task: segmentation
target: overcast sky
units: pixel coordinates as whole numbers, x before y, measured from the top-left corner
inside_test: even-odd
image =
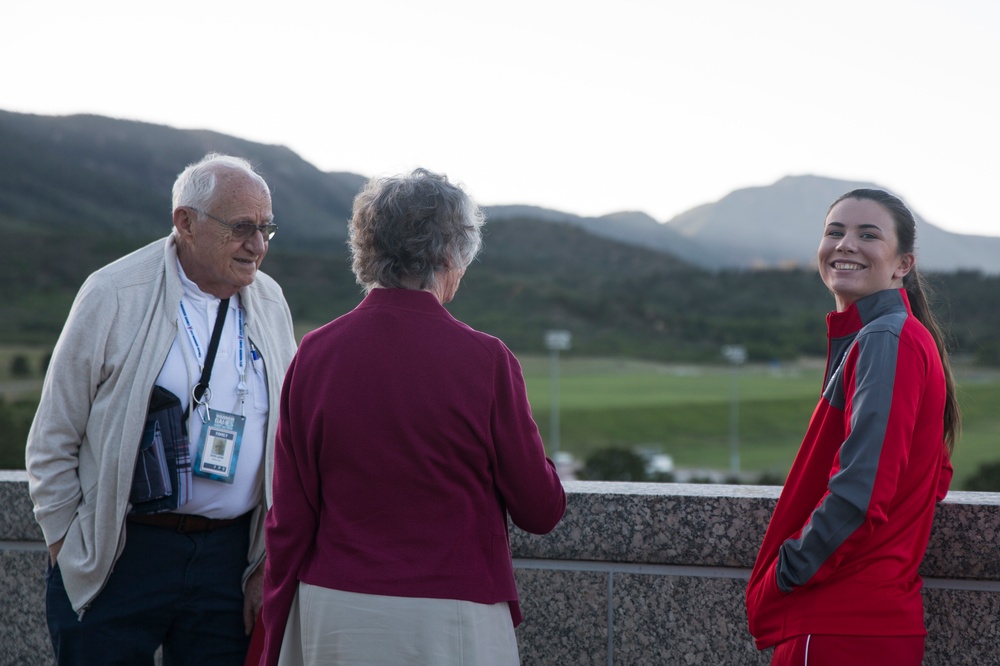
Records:
[[[322,170],[377,175],[422,166],[450,174],[483,204],[528,203],[585,215],[639,209],[662,221],[742,187],[770,184],[786,175],[808,174],[875,182],[896,192],[929,221],[951,231],[1000,236],[1000,3],[995,0],[842,0],[822,3],[797,0],[606,0],[437,0],[117,1],[119,0],[5,2],[0,50],[0,109],[51,115],[91,113],[192,129],[210,129],[255,141],[286,145]]]

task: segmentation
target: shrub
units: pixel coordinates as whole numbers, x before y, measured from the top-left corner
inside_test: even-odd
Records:
[[[982,463],[977,469],[966,481],[964,490],[970,491],[993,492],[1000,492],[1000,461]]]
[[[581,479],[592,480],[619,481],[635,481],[639,482],[648,480],[646,470],[646,462],[644,458],[630,449],[622,447],[609,447],[595,452],[589,457],[579,475]]]
[[[11,359],[10,366],[10,375],[17,378],[23,378],[31,376],[31,368],[27,357],[22,354],[18,354]]]

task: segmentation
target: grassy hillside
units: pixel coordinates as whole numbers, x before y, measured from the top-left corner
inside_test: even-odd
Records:
[[[175,178],[185,166],[214,150],[244,157],[254,164],[272,188],[274,208],[285,244],[307,247],[313,243],[344,239],[353,198],[366,179],[356,174],[322,172],[285,147],[256,143],[213,132],[182,130],[159,125],[87,115],[52,117],[0,112],[0,215],[38,227],[65,230],[89,230],[93,233],[146,237],[158,235],[170,221],[170,192]]]

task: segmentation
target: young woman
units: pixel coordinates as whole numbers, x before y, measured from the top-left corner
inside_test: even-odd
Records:
[[[880,190],[858,189],[843,195],[829,208],[818,253],[820,276],[835,298],[836,310],[827,316],[829,351],[822,395],[773,514],[745,594],[749,624],[759,649],[775,646],[771,665],[920,665],[926,637],[918,567],[926,550],[936,502],[944,498],[952,476],[950,454],[960,429],[954,385],[942,336],[928,305],[914,256],[915,220],[901,200]]]

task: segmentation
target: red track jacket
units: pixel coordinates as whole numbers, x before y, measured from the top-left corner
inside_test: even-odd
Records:
[[[864,297],[844,311],[827,315],[829,351],[823,392],[771,519],[745,594],[749,626],[760,650],[798,635],[813,634],[898,636],[925,635],[919,568],[926,549],[936,502],[944,498],[953,473],[942,437],[946,386],[940,357],[930,332],[912,315],[905,291],[892,289]]]

